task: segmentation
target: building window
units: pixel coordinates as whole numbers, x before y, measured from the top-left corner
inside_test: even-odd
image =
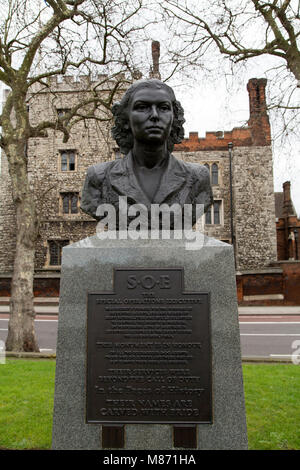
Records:
[[[211,166],[207,163],[204,164],[204,166],[208,169],[210,176],[212,186],[213,185],[218,185],[219,183],[219,168],[217,163],[213,163]]]
[[[208,225],[220,225],[222,222],[222,201],[214,201],[213,205],[209,208],[205,215],[205,224]]]
[[[218,183],[218,166],[215,162],[212,166],[211,178],[212,184],[213,185],[217,185]]]
[[[60,152],[61,165],[60,163],[61,172],[62,171],[75,171],[76,167],[76,163],[75,152],[74,150],[64,150]]]
[[[205,215],[205,224],[210,225],[212,224],[211,213],[211,206],[207,211]]]
[[[209,173],[209,176],[211,179],[210,174],[210,167],[208,163],[205,163],[204,165],[207,169]]]
[[[69,108],[59,108],[61,109],[57,109],[57,116],[60,118],[64,117],[68,112],[70,112],[71,109]]]
[[[220,201],[215,201],[213,205],[214,220],[214,224],[220,224]]]
[[[61,193],[62,209],[63,214],[77,214],[79,211],[79,207],[78,209],[79,203],[79,194],[77,193]]]
[[[59,266],[61,265],[62,253],[62,248],[67,245],[69,244],[69,240],[48,240],[49,258],[49,265],[52,266]]]

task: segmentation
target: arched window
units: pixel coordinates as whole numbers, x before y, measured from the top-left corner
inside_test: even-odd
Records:
[[[212,166],[212,183],[213,185],[217,185],[218,183],[218,166],[215,162]]]

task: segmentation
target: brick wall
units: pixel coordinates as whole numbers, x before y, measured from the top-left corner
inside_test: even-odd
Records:
[[[198,132],[190,132],[188,138],[183,139],[182,143],[176,145],[176,150],[184,152],[192,152],[217,150],[221,150],[226,151],[229,143],[233,143],[234,147],[243,146],[250,146],[253,144],[252,139],[251,132],[250,128],[246,127],[244,128],[235,128],[231,131],[219,132],[206,132],[205,137],[202,138],[198,136]]]
[[[267,146],[271,145],[271,136],[269,120],[266,109],[266,96],[265,92],[267,80],[263,78],[258,79],[254,78],[255,79],[250,79],[247,85],[249,96],[250,118],[248,122],[248,125],[251,132],[252,144],[255,146]]]
[[[263,272],[261,270],[249,272],[238,272],[236,277],[237,283],[237,291],[238,303],[245,306],[252,305],[266,305],[264,306],[277,305],[296,306],[300,305],[300,261],[276,261]]]
[[[287,258],[286,252],[287,246],[286,248],[285,223],[284,219],[279,219],[276,223],[277,246],[277,259],[279,260],[283,260]]]
[[[278,260],[300,260],[300,220],[297,216],[291,197],[290,186],[290,182],[286,181],[283,185],[283,193],[276,193],[276,197],[277,201],[276,206],[276,212],[277,250]]]

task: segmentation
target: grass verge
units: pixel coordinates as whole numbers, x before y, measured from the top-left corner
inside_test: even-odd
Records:
[[[300,412],[300,366],[291,364],[245,364],[243,368],[246,410],[249,448],[253,449],[276,450],[293,450],[300,449],[300,434],[299,430]]]
[[[0,365],[0,388],[1,392],[0,407],[0,449],[51,449],[52,412],[53,408],[55,365],[53,360],[38,360],[8,359],[5,365]],[[244,364],[243,369],[249,445],[249,449],[280,450],[300,449],[299,417],[300,418],[300,366],[288,364]]]
[[[15,360],[7,359],[6,364],[0,366],[0,449],[6,448],[13,449],[49,449],[51,445],[53,401],[54,393],[55,361],[18,359]]]

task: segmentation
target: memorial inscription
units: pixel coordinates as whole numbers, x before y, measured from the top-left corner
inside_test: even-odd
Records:
[[[115,268],[114,273],[114,292],[88,293],[87,342],[87,404],[86,419],[87,423],[167,423],[171,424],[184,423],[212,423],[211,356],[209,312],[209,293],[183,292],[184,268],[157,269],[129,268]]]

